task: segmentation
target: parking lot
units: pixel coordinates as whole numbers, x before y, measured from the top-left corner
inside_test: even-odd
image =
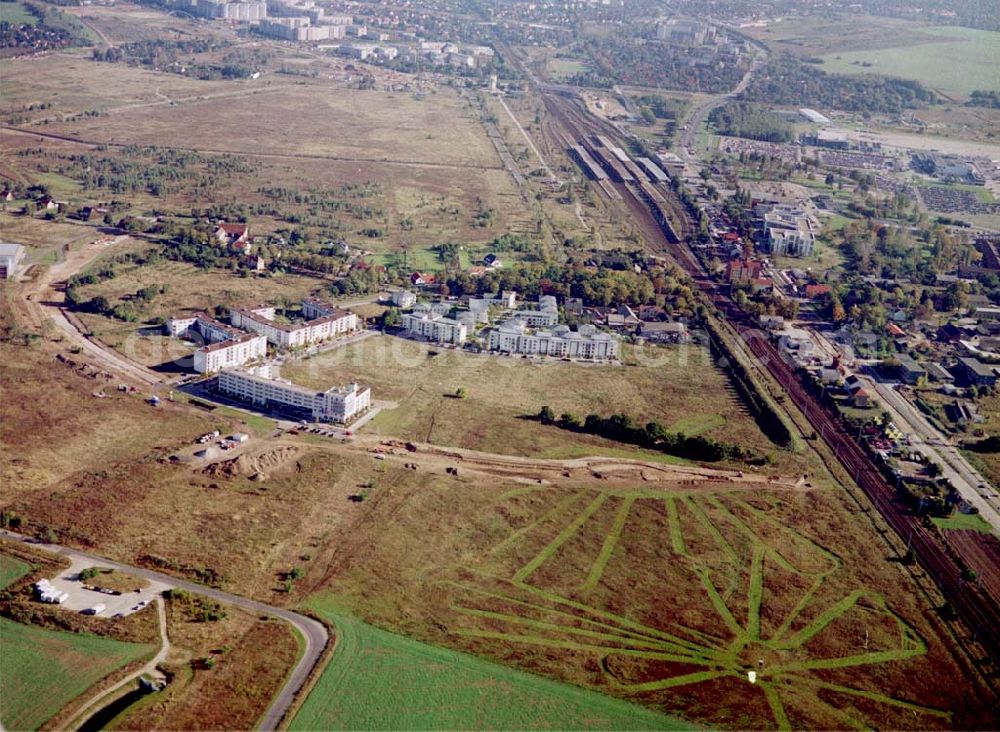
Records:
[[[53,588],[70,595],[60,606],[68,611],[82,612],[100,604],[105,606],[103,610],[95,615],[108,618],[127,615],[142,609],[153,602],[154,598],[170,587],[165,584],[152,581],[140,580],[136,583],[143,588],[138,592],[127,592],[117,595],[85,589],[79,575],[85,569],[100,565],[88,560],[78,558],[73,560],[71,566],[56,576],[48,578]]]

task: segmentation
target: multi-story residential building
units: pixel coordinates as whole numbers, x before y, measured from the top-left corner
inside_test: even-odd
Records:
[[[619,343],[617,338],[609,334],[599,331],[592,325],[581,325],[575,332],[565,325],[559,326],[551,330],[531,330],[525,320],[516,317],[489,331],[487,342],[489,350],[512,354],[537,355],[565,358],[577,358],[591,360],[614,360],[619,354]]]
[[[275,363],[254,369],[225,369],[220,372],[217,387],[220,392],[238,400],[295,416],[297,418],[347,424],[371,407],[370,388],[362,388],[355,382],[342,387],[333,387],[321,392],[296,385],[279,377]]]
[[[810,219],[797,208],[784,205],[774,205],[763,216],[764,242],[769,252],[777,256],[811,256],[814,248],[815,237]]]
[[[530,310],[524,309],[515,311],[513,315],[514,318],[525,322],[529,327],[544,327],[553,326],[558,323],[559,316],[557,300],[554,296],[543,296],[539,298],[538,310]]]
[[[233,326],[265,336],[268,341],[279,348],[285,349],[309,345],[357,330],[358,322],[357,315],[349,311],[307,300],[303,302],[303,312],[309,320],[297,323],[286,323],[277,321],[275,307],[265,307],[253,309],[230,309],[230,321]]]
[[[403,314],[403,328],[412,336],[416,336],[440,343],[451,343],[457,345],[463,344],[467,339],[468,329],[465,323],[433,313],[426,313],[422,314]]]
[[[398,290],[393,292],[391,300],[394,305],[405,310],[412,307],[417,303],[417,296],[412,292],[408,290]]]
[[[266,357],[267,341],[263,336],[246,333],[211,317],[202,312],[195,316],[182,318],[171,318],[167,320],[164,327],[167,334],[174,337],[202,339],[206,343],[193,353],[193,369],[199,373],[213,373],[223,368],[240,366],[252,361]]]
[[[209,344],[196,350],[193,355],[193,362],[194,370],[198,373],[214,373],[226,368],[242,366],[252,361],[265,358],[267,353],[267,341],[263,336],[252,334],[244,334],[238,338]]]

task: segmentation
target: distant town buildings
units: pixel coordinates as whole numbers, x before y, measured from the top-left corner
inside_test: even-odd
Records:
[[[342,387],[333,387],[321,392],[299,386],[279,377],[276,363],[272,363],[252,369],[225,369],[219,374],[217,388],[222,393],[237,400],[293,416],[299,419],[347,424],[371,407],[371,394],[369,388],[362,388],[355,382]]]

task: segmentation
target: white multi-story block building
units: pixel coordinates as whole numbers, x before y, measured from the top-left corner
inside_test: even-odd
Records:
[[[540,329],[533,332],[525,320],[518,318],[514,318],[489,331],[487,342],[489,350],[512,354],[537,355],[561,358],[575,358],[591,360],[611,360],[617,358],[619,351],[619,342],[617,338],[607,333],[601,332],[591,325],[581,325],[575,332],[565,325],[559,326],[551,330]]]
[[[254,369],[224,369],[219,375],[217,388],[221,392],[237,400],[293,415],[298,418],[347,424],[371,407],[370,388],[362,388],[355,382],[343,387],[333,387],[322,392],[299,386],[279,377],[276,366],[270,364]]]
[[[18,244],[0,243],[0,280],[5,279],[10,279],[15,277],[19,269],[25,253],[24,247]]]
[[[411,308],[416,304],[417,300],[416,294],[408,290],[398,290],[393,292],[391,300],[394,305],[400,308],[405,309]]]
[[[461,345],[466,341],[468,333],[467,325],[456,320],[431,313],[417,315],[405,314],[403,318],[403,327],[410,335],[424,338],[435,342]]]
[[[514,311],[513,316],[514,318],[525,322],[529,327],[545,327],[554,326],[558,323],[559,315],[557,300],[554,296],[542,296],[539,301],[537,310],[529,310],[525,309]]]
[[[236,339],[217,342],[204,346],[193,353],[194,370],[199,373],[215,373],[223,369],[241,366],[253,361],[265,358],[267,354],[267,341],[265,337],[253,334],[245,334]]]
[[[262,336],[247,333],[217,320],[204,313],[195,316],[180,318],[171,318],[166,321],[164,328],[167,334],[174,337],[195,338],[203,340],[205,344],[193,353],[193,369],[199,373],[214,373],[223,368],[239,366],[266,357],[267,347],[267,340]]]
[[[279,348],[285,349],[308,345],[353,332],[358,329],[358,317],[352,312],[312,301],[307,300],[303,302],[303,313],[309,320],[299,323],[283,323],[275,319],[275,307],[267,307],[252,309],[230,309],[230,321],[235,327],[265,336],[269,342]]]

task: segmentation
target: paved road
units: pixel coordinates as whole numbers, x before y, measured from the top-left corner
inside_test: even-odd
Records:
[[[110,702],[113,695],[125,686],[135,681],[143,675],[163,680],[164,676],[158,669],[158,665],[164,661],[171,647],[167,633],[167,623],[164,602],[162,596],[157,596],[154,601],[156,605],[161,643],[161,647],[155,656],[141,668],[122,679],[111,687],[96,694],[81,705],[64,728],[70,730],[76,730],[95,713],[105,706],[104,701]]]
[[[300,633],[304,646],[301,658],[268,709],[259,721],[258,729],[268,732],[276,729],[296,698],[321,657],[330,640],[330,636],[324,625],[313,619],[288,610],[150,570],[123,564],[89,553],[57,545],[39,543],[27,536],[0,529],[0,537],[31,545],[36,548],[72,559],[87,559],[98,565],[111,568],[197,594],[259,614],[264,614],[284,620],[289,623]]]
[[[964,499],[979,510],[981,516],[1000,534],[1000,513],[996,499],[991,498],[997,492],[965,459],[955,447],[948,443],[945,437],[927,421],[917,408],[901,395],[891,385],[878,382],[867,376],[861,376],[863,380],[871,387],[892,415],[897,427],[911,435],[911,446],[941,466],[944,477],[948,478]],[[985,485],[986,489],[980,489],[979,485]]]

